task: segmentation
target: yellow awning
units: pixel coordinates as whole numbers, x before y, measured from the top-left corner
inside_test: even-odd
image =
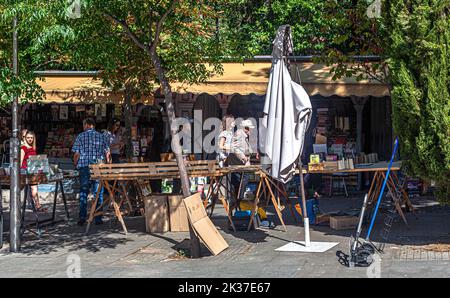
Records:
[[[222,75],[216,75],[212,77],[205,83],[192,85],[177,83],[171,83],[173,92],[198,94],[202,93],[215,94],[258,94],[262,95],[266,93],[271,66],[271,62],[248,62],[244,63],[223,63],[224,70]],[[380,83],[365,81],[357,81],[352,78],[341,79],[333,81],[330,72],[330,67],[320,64],[309,63],[293,63],[291,69],[294,80],[298,81],[297,73],[299,73],[302,84],[310,96],[321,95],[326,97],[335,95],[340,97],[357,96],[368,96],[381,97],[389,95],[388,88]],[[44,81],[37,81],[47,94],[44,102],[67,103],[110,103],[123,104],[123,92],[114,92],[101,85],[101,81],[87,76],[47,76]],[[154,97],[146,97],[133,102],[138,103],[153,104]]]
[[[253,93],[262,95],[266,93],[271,67],[271,62],[247,62],[243,64],[239,63],[223,63],[224,70],[222,75],[215,75],[206,82],[208,83],[192,85],[177,83],[172,84],[173,91],[185,93],[232,94],[249,94]],[[354,96],[368,96],[381,97],[389,95],[388,87],[377,82],[371,82],[364,80],[359,82],[352,78],[341,79],[333,81],[330,72],[331,67],[325,65],[308,62],[308,63],[291,63],[291,73],[294,80],[298,82],[297,67],[302,84],[310,96],[316,95],[320,95],[328,97],[334,95],[343,97]]]
[[[96,103],[107,103],[122,104],[124,101],[124,96],[123,92],[114,92],[107,88],[101,85],[101,80],[88,76],[49,76],[44,78],[44,81],[38,79],[37,83],[44,89],[46,96],[45,103],[83,103],[87,104]],[[137,100],[133,100],[133,104],[142,103],[152,105],[154,101],[153,97],[148,96]]]

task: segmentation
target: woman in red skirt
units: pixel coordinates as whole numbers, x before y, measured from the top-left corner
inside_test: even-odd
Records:
[[[30,156],[37,155],[36,148],[36,139],[35,134],[31,131],[27,131],[24,138],[23,142],[21,146],[21,169],[26,172],[27,168],[28,159]],[[31,191],[31,195],[35,205],[37,211],[43,211],[43,212],[47,211],[45,207],[43,209],[39,201],[38,192],[38,185],[34,184],[30,185]]]

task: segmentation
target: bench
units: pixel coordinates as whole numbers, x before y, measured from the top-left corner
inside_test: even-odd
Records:
[[[119,180],[142,179],[152,180],[155,179],[173,179],[180,178],[178,166],[175,161],[170,161],[166,162],[140,163],[107,164],[90,165],[92,180]],[[221,175],[217,162],[213,160],[208,160],[204,161],[185,161],[187,173],[190,178],[197,177],[206,177],[210,176]]]

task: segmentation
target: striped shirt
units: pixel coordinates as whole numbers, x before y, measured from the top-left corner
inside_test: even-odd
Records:
[[[72,149],[72,152],[81,154],[80,155],[77,165],[77,168],[87,167],[91,164],[95,164],[106,160],[106,153],[109,152],[109,141],[104,134],[96,131],[95,129],[91,128],[79,134],[76,139]]]

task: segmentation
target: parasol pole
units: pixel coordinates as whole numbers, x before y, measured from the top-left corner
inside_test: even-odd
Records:
[[[304,223],[305,235],[305,246],[308,247],[310,246],[310,242],[309,223],[309,217],[308,219],[306,200],[304,185],[303,173],[303,169],[301,159],[298,164],[299,169],[300,185],[300,189],[302,200],[303,219]]]
[[[310,240],[309,225],[309,220],[307,212],[306,198],[305,194],[304,181],[302,164],[301,159],[302,152],[300,152],[298,164],[300,181],[300,191],[302,199],[302,210],[303,216],[302,216],[304,224],[305,234],[305,247],[309,247],[311,244]],[[286,65],[289,70],[290,66],[288,56],[289,55],[288,51],[287,42],[291,43],[292,51],[293,47],[292,41],[290,38],[290,26],[287,26],[286,28],[283,47],[283,50],[286,61]],[[299,80],[300,78],[299,74],[298,76]]]

